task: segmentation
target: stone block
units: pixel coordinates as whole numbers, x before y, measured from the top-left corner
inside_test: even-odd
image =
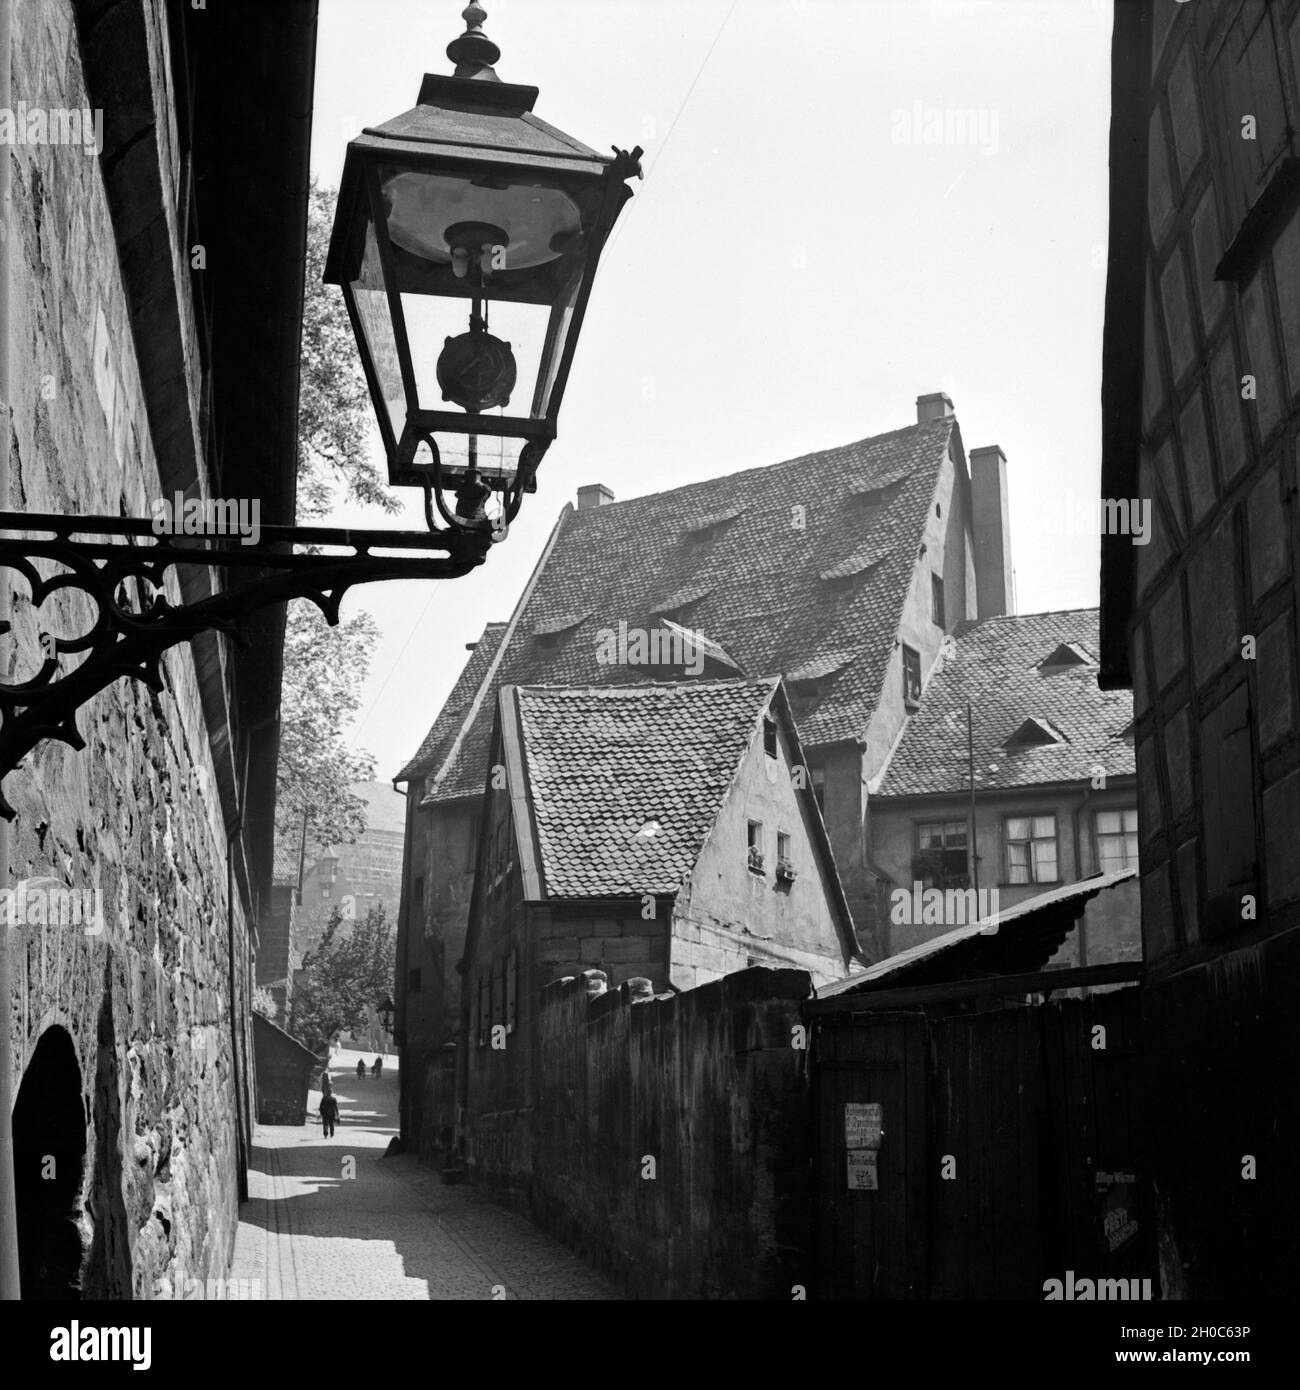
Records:
[[[1145,960],[1150,963],[1159,960],[1174,950],[1177,943],[1172,913],[1167,864],[1162,863],[1143,875],[1141,879],[1142,914]]]
[[[1147,285],[1144,312],[1143,418],[1144,428],[1149,432],[1165,401],[1152,289]]]
[[[1269,908],[1276,909],[1300,896],[1300,813],[1300,771],[1296,771],[1264,791],[1263,810],[1265,825],[1265,851],[1267,858],[1267,887]]]
[[[1217,491],[1202,392],[1197,389],[1179,416],[1179,430],[1182,467],[1190,498],[1193,530],[1212,511],[1217,502]]]
[[[1288,513],[1282,506],[1276,468],[1270,468],[1251,491],[1248,507],[1248,545],[1253,599],[1257,602],[1266,591],[1290,574],[1287,529]]]
[[[1152,606],[1150,626],[1157,692],[1162,690],[1186,667],[1186,636],[1183,616],[1181,584],[1175,577]]]
[[[1211,336],[1230,300],[1227,283],[1214,279],[1214,273],[1225,249],[1219,226],[1214,184],[1207,184],[1194,216],[1192,230],[1196,285],[1201,310],[1203,331],[1207,339]]]
[[[1219,472],[1226,489],[1249,461],[1243,422],[1243,402],[1241,398],[1241,375],[1233,337],[1230,332],[1213,356],[1210,373],[1211,388],[1219,453]]]
[[[1273,251],[1274,278],[1277,289],[1279,315],[1287,367],[1290,397],[1293,402],[1300,393],[1300,210],[1290,220],[1275,244]]]
[[[1157,247],[1161,244],[1168,229],[1174,209],[1172,188],[1162,114],[1158,106],[1150,118],[1148,137],[1148,217],[1152,241]]]
[[[1160,275],[1159,292],[1166,330],[1175,387],[1180,383],[1197,358],[1198,352],[1197,336],[1189,297],[1184,260],[1181,250],[1176,250]]]
[[[1259,634],[1256,664],[1261,748],[1268,749],[1291,732],[1294,725],[1295,685],[1295,657],[1292,633],[1293,614],[1288,610]],[[1300,842],[1297,842],[1297,858],[1300,858]]]
[[[1190,45],[1184,44],[1171,72],[1168,84],[1168,93],[1173,141],[1180,182],[1185,187],[1201,155],[1202,149],[1201,123],[1192,65],[1192,50]]]
[[[1193,774],[1189,716],[1185,707],[1166,720],[1163,739],[1165,762],[1172,803],[1171,810],[1175,821],[1191,809],[1193,802]]]
[[[1256,378],[1256,401],[1247,403],[1248,413],[1253,410],[1257,418],[1260,440],[1266,439],[1282,416],[1285,390],[1281,377],[1269,310],[1266,278],[1261,269],[1246,286],[1242,298],[1246,343],[1246,370]]]
[[[1176,857],[1176,867],[1180,898],[1182,937],[1185,944],[1193,944],[1200,938],[1199,921],[1197,857],[1197,841],[1192,839],[1179,846]]]
[[[1196,682],[1203,683],[1227,663],[1241,660],[1240,640],[1244,630],[1240,616],[1235,548],[1230,517],[1225,517],[1193,556],[1189,569],[1189,611]]]

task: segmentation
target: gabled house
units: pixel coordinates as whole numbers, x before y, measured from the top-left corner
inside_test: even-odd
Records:
[[[798,966],[822,983],[845,977],[861,954],[789,707],[779,681],[753,680],[569,688],[504,686],[499,693],[487,771],[482,834],[463,963],[461,1079],[466,1155],[471,1170],[523,1167],[541,1045],[536,1022],[542,988],[556,979],[595,969],[613,986],[639,980],[645,992],[684,991],[754,965]]]
[[[996,891],[1000,911],[1074,880],[1137,866],[1138,824],[1131,696],[1098,688],[1098,611],[1093,609],[998,617],[958,626],[931,676],[920,711],[910,720],[871,796],[873,858],[883,877],[879,929],[891,956],[964,924],[931,911],[916,919],[927,889]],[[1065,955],[1053,964],[1087,965],[1141,957],[1137,883],[1128,882],[1090,903]],[[976,849],[974,866],[969,856],[972,813]],[[958,909],[973,900],[949,899]]]
[[[1007,518],[1005,457],[997,446],[966,452],[950,399],[937,392],[918,399],[916,424],[838,448],[618,503],[602,485],[581,488],[576,509],[566,506],[512,615],[485,656],[482,642],[418,754],[396,780],[407,782],[410,807],[398,970],[398,1033],[405,1088],[429,1056],[457,1033],[456,988],[429,982],[430,964],[457,960],[466,929],[471,845],[481,828],[496,693],[505,684],[622,685],[637,681],[783,677],[863,951],[876,959],[877,880],[868,855],[868,791],[918,702],[945,635],[962,621],[1015,611]]]

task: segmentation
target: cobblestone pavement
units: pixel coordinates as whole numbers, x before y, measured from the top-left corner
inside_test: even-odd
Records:
[[[257,1126],[249,1177],[250,1199],[243,1207],[229,1279],[257,1281],[261,1297],[272,1299],[524,1299],[609,1300],[623,1297],[618,1288],[526,1219],[499,1206],[466,1185],[444,1186],[438,1174],[412,1156],[382,1157],[391,1138],[397,1134],[398,1088],[395,1057],[388,1057],[381,1079],[355,1077],[357,1054],[344,1051],[334,1057],[330,1070],[341,1113],[334,1138],[325,1139],[316,1113],[321,1093],[311,1091],[307,1126]]]

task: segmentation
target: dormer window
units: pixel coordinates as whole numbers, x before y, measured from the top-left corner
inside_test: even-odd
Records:
[[[877,543],[869,543],[860,547],[847,557],[833,565],[819,572],[819,579],[829,582],[855,579],[876,569],[891,553],[890,547]]]
[[[855,503],[862,508],[873,509],[884,507],[894,500],[901,491],[906,481],[906,475],[875,485],[853,490],[851,495]]]
[[[1095,664],[1095,660],[1084,648],[1074,643],[1061,643],[1051,653],[1038,664],[1038,669],[1046,671],[1074,666]]]
[[[688,545],[693,547],[710,545],[723,534],[726,529],[743,511],[743,507],[733,507],[726,510],[688,519],[685,528]]]
[[[1030,716],[1004,742],[1003,747],[1009,751],[1062,744],[1066,742],[1064,735],[1046,720]]]
[[[533,634],[542,650],[553,651],[559,648],[567,635],[581,626],[589,614],[585,613],[565,613],[537,622],[533,628]]]

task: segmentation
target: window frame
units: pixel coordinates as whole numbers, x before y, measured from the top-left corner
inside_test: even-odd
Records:
[[[1119,872],[1128,868],[1139,867],[1140,859],[1138,810],[1136,805],[1095,808],[1093,815],[1093,837],[1094,859],[1098,873]],[[1124,843],[1124,862],[1118,866],[1107,868],[1103,862],[1102,849],[1102,840],[1118,840]],[[1099,823],[1101,816],[1117,814],[1121,819],[1121,829],[1116,832],[1102,832]],[[1132,815],[1133,827],[1131,831],[1125,828],[1125,818]],[[1133,846],[1132,855],[1128,854],[1127,841],[1131,838]]]
[[[914,821],[912,871],[914,881],[920,881],[924,888],[934,887],[943,890],[964,890],[971,887],[971,858],[969,821],[962,819],[943,818],[938,820]],[[935,852],[933,846],[923,846],[921,842],[925,830],[933,831],[937,826],[944,842],[939,848],[939,854],[945,857],[958,852],[955,848],[950,848],[947,842],[950,831],[959,830],[964,841],[961,851],[966,866],[961,873],[950,873],[941,860],[941,877],[928,876],[934,881],[927,881],[927,876],[919,871],[922,866],[917,863],[922,854]]]
[[[943,575],[931,571],[932,621],[941,629],[946,630],[946,616],[945,593]]]
[[[747,818],[747,859],[749,871],[760,875],[765,872],[764,834],[763,822]]]
[[[776,719],[771,714],[764,714],[763,719],[763,738],[764,752],[766,756],[775,759],[779,757],[779,743]]]
[[[920,652],[907,644],[901,643],[901,659],[903,683],[903,697],[905,706],[909,708],[919,707],[922,688],[922,673]],[[915,679],[914,693],[910,676],[914,671]]]
[[[1003,814],[1002,823],[1001,885],[1008,887],[1029,887],[1061,884],[1060,823],[1056,810],[1040,814],[1030,813]],[[1054,878],[1037,877],[1037,865],[1033,845],[1050,841],[1053,846],[1053,860]],[[1028,877],[1022,881],[1012,878],[1011,847],[1022,844],[1029,846],[1025,867]],[[1011,821],[1029,821],[1029,839],[1012,838],[1009,828]],[[1047,819],[1052,821],[1052,835],[1035,835],[1035,822]]]

